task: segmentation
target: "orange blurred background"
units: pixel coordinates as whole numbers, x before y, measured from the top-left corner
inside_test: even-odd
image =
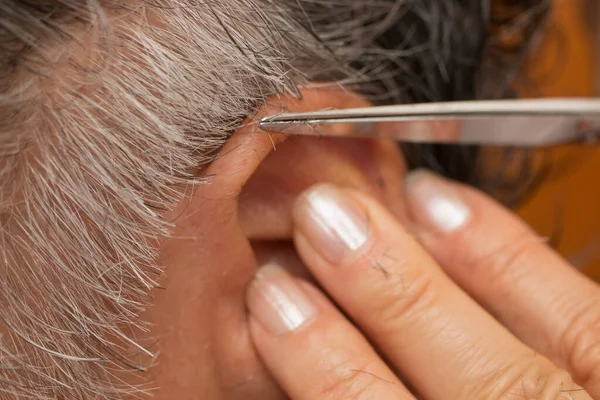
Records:
[[[519,208],[518,213],[542,235],[550,237],[558,228],[560,232],[558,250],[577,267],[583,270],[595,279],[600,281],[600,146],[596,148],[560,148],[551,150],[553,159],[569,160],[569,167],[563,170],[557,169],[557,173],[543,184],[536,193]],[[541,56],[532,61],[533,76],[545,76],[535,89],[537,95],[552,97],[567,96],[585,97],[598,95],[595,73],[597,58],[595,49],[599,42],[595,28],[600,19],[590,13],[597,0],[554,0],[554,6],[550,34]]]

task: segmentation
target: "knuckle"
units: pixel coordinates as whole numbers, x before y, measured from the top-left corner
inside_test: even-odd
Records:
[[[551,365],[548,361],[540,362],[534,358],[525,362],[518,362],[489,377],[475,394],[471,393],[461,398],[483,398],[494,400],[550,399],[555,400],[564,399],[565,393],[573,392],[581,389],[574,382],[572,377],[567,371],[559,369]]]
[[[373,391],[378,382],[379,378],[373,374],[366,371],[370,370],[368,365],[358,366],[348,361],[339,362],[329,366],[325,374],[328,378],[319,391],[318,399],[349,399],[355,399],[370,398],[369,394]]]
[[[485,277],[489,283],[510,281],[513,282],[519,278],[519,276],[525,272],[523,267],[529,265],[535,265],[535,256],[537,255],[541,245],[541,239],[528,233],[525,233],[516,237],[507,243],[497,246],[492,250],[466,260],[469,270],[481,277]]]
[[[434,302],[436,297],[435,282],[434,278],[430,273],[418,268],[403,271],[396,279],[389,280],[387,285],[377,295],[377,299],[374,303],[372,308],[373,312],[371,315],[375,320],[377,326],[393,328],[403,321],[410,320],[416,316],[423,314],[423,311],[431,307]]]
[[[558,345],[558,349],[559,354],[563,354],[567,360],[568,369],[573,373],[575,380],[585,386],[593,384],[597,384],[600,379],[600,311],[597,301],[584,304],[581,308],[581,311],[573,317],[564,333],[559,338]]]

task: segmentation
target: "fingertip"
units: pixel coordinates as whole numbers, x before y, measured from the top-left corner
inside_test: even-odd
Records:
[[[299,330],[311,324],[318,315],[318,310],[303,290],[298,285],[294,278],[279,265],[271,263],[260,268],[255,278],[248,288],[246,298],[246,304],[251,315],[272,335],[282,335]]]
[[[471,206],[462,195],[454,183],[426,170],[416,170],[407,175],[404,185],[408,208],[416,224],[422,229],[448,234],[460,230],[470,223],[472,216],[472,210]]]

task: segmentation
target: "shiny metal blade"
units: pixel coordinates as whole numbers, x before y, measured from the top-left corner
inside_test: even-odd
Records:
[[[261,119],[260,128],[266,131],[289,134],[343,137],[383,138],[400,141],[440,143],[455,143],[500,146],[514,146],[523,147],[546,146],[584,141],[589,142],[596,134],[600,125],[600,101],[595,99],[539,99],[535,100],[507,100],[417,104],[342,110],[331,110],[307,113],[292,113],[275,115]]]

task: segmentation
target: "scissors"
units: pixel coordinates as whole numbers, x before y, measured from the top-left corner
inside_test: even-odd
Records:
[[[281,113],[260,119],[259,126],[263,131],[297,135],[307,135],[374,138],[385,138],[402,142],[447,143],[494,146],[543,147],[565,144],[595,144],[600,138],[600,99],[570,98],[554,98],[550,99],[531,99],[448,102],[368,107],[351,109],[334,109],[302,113]]]

